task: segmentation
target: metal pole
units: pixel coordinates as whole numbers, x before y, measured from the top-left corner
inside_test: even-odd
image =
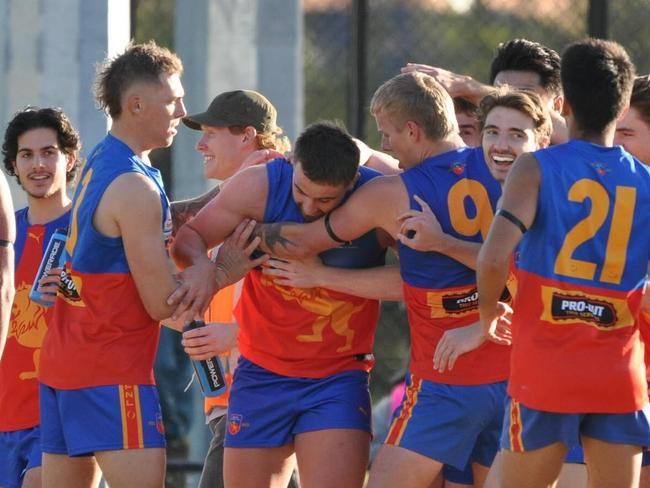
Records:
[[[348,127],[351,133],[356,137],[363,140],[365,136],[367,75],[367,28],[368,6],[367,0],[352,0],[351,29],[351,44],[348,97]]]
[[[590,0],[589,4],[588,19],[588,36],[605,39],[609,37],[609,0]]]
[[[138,0],[130,0],[130,39],[135,39],[136,33],[136,28],[137,24],[136,22],[137,14]]]

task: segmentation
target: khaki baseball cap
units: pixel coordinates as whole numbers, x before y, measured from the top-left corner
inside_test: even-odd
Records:
[[[258,92],[250,90],[237,90],[223,93],[214,98],[205,112],[188,116],[182,119],[183,123],[190,128],[196,130],[201,130],[201,125],[216,127],[251,126],[261,133],[267,133],[276,130],[277,111],[270,101]]]

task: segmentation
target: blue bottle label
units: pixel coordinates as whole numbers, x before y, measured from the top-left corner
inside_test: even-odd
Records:
[[[192,360],[192,363],[204,395],[210,397],[214,397],[219,396],[225,392],[227,386],[221,362],[218,357],[213,357],[209,359],[200,361]],[[205,326],[204,322],[195,320],[185,326],[184,331],[195,329]]]
[[[29,296],[31,300],[49,308],[51,304],[43,299],[43,294],[37,291],[40,280],[46,276],[52,268],[63,267],[65,259],[65,246],[67,238],[67,229],[56,229],[52,235],[49,242],[34,280]]]

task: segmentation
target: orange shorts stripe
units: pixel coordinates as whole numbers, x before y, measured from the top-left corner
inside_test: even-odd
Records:
[[[120,406],[121,412],[123,436],[123,449],[144,448],[142,425],[142,418],[139,394],[139,389],[137,385],[119,385]]]
[[[512,399],[511,402],[509,416],[510,414],[510,423],[509,434],[511,450],[513,452],[521,453],[524,452],[522,437],[522,423],[520,405],[518,401]]]
[[[416,379],[415,375],[411,375],[412,383],[405,389],[405,399],[399,416],[393,421],[385,441],[386,444],[399,445],[401,439],[412,416],[413,409],[417,401],[417,399],[422,387],[422,379]]]

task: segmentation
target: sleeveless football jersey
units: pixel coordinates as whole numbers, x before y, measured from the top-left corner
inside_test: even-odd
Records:
[[[460,356],[451,371],[440,373],[433,369],[433,356],[437,345],[445,331],[471,324],[479,320],[475,271],[446,255],[435,252],[420,252],[398,243],[401,272],[411,334],[411,371],[423,379],[440,383],[460,385],[471,385],[491,383],[507,379],[509,348],[487,341],[475,350]],[[491,175],[484,161],[481,148],[461,148],[430,158],[400,175],[409,194],[410,208],[419,210],[420,206],[414,199],[415,194],[425,200],[439,221],[444,232],[460,239],[480,243],[487,235],[501,191],[500,185]]]
[[[11,313],[8,337],[0,365],[0,431],[4,432],[30,428],[39,424],[38,374],[42,342],[52,318],[53,308],[44,306],[31,300],[29,295],[45,250],[54,231],[59,228],[67,228],[70,220],[70,211],[54,220],[43,225],[38,224],[30,225],[28,219],[28,208],[24,208],[16,212],[15,271],[15,287],[16,291]]]
[[[161,234],[168,238],[171,233],[171,216],[160,173],[140,160],[126,144],[109,134],[92,151],[84,168],[74,197],[70,228],[66,248],[66,268],[77,291],[73,294],[59,294],[54,312],[54,319],[43,344],[40,380],[52,388],[73,389],[115,384],[154,384],[153,366],[159,335],[159,323],[148,315],[139,295],[127,261],[122,239],[104,236],[94,229],[93,215],[107,187],[120,175],[130,172],[137,172],[151,179],[159,190],[162,209]]]
[[[251,361],[275,373],[287,376],[319,378],[347,370],[370,370],[373,360],[371,356],[379,309],[379,302],[321,288],[300,289],[276,284],[273,278],[254,270],[246,275],[241,297],[234,313],[240,328],[239,345],[241,354]],[[267,164],[269,191],[265,213],[264,222],[305,222],[292,195],[293,166],[286,160],[280,159]],[[349,268],[369,268],[384,264],[385,250],[378,242],[374,229],[348,245],[326,251],[319,256],[326,265]],[[380,174],[373,170],[361,166],[360,173],[352,191]]]
[[[519,245],[518,292],[513,320],[512,372],[509,387],[511,396],[530,408],[562,413],[621,413],[639,410],[648,402],[642,347],[637,319],[650,251],[650,171],[619,146],[608,148],[573,139],[567,143],[534,153],[539,164],[540,186],[536,218]]]

